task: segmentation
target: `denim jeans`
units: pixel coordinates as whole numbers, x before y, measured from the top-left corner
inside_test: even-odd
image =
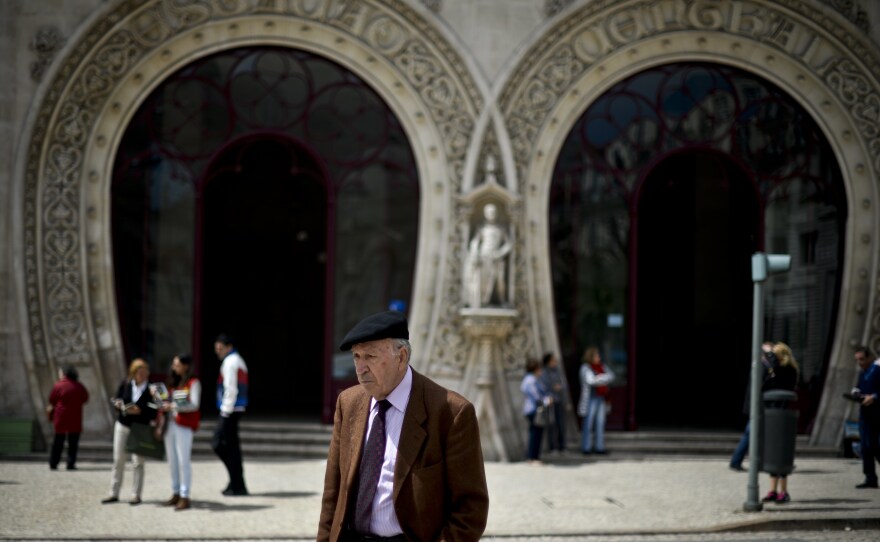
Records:
[[[735,467],[741,467],[748,450],[750,441],[750,422],[747,423],[744,433],[739,442],[730,460],[730,466]]]
[[[540,456],[543,432],[543,427],[536,426],[534,423],[535,413],[527,414],[526,416],[528,423],[529,431],[528,436],[527,459],[532,460],[538,460]]]
[[[164,441],[171,475],[172,494],[185,498],[190,498],[192,476],[191,455],[194,433],[191,428],[179,425],[169,418]],[[174,415],[169,413],[169,417]]]
[[[606,417],[606,411],[605,398],[597,395],[592,395],[589,400],[587,414],[584,420],[582,435],[582,451],[589,452],[594,449],[598,452],[605,452],[604,434]],[[593,445],[593,429],[595,432],[595,448]]]

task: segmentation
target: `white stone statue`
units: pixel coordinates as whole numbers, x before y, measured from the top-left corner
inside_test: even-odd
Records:
[[[505,269],[508,255],[512,247],[511,241],[505,231],[497,223],[497,207],[489,202],[483,208],[484,222],[477,230],[470,242],[464,272],[464,280],[466,303],[473,308],[490,305],[494,300],[496,304],[503,305],[507,301]]]

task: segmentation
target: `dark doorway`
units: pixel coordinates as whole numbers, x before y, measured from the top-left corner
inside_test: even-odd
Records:
[[[751,294],[750,257],[758,248],[759,215],[756,191],[744,172],[720,153],[692,151],[676,154],[657,165],[644,182],[637,206],[636,270],[635,393],[637,420],[640,427],[675,428],[741,428],[744,421],[742,413],[750,364],[752,298]]]
[[[200,324],[201,373],[206,386],[206,396],[213,401],[219,364],[213,353],[213,340],[220,331],[230,333],[249,367],[250,413],[318,417],[321,408],[326,315],[325,303],[327,200],[323,174],[313,158],[291,140],[276,136],[251,136],[229,145],[212,163],[205,180],[203,210],[203,251],[200,268],[201,281]]]

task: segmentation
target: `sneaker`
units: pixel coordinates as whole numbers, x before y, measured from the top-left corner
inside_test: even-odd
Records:
[[[776,504],[782,504],[786,503],[790,501],[790,494],[786,492],[782,492],[777,495],[776,500]]]
[[[732,470],[736,472],[743,472],[746,470],[741,466],[743,465],[738,465],[732,464],[728,467]]]
[[[866,481],[862,483],[855,486],[857,489],[878,488],[878,484],[875,480],[875,482],[872,482]]]
[[[771,491],[767,493],[767,494],[762,500],[762,502],[775,502],[778,500],[779,496],[776,491]]]

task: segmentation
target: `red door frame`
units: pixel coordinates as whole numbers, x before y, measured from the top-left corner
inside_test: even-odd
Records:
[[[279,141],[289,146],[295,151],[305,154],[318,169],[320,174],[320,180],[325,189],[326,210],[325,239],[325,275],[323,357],[324,372],[322,411],[326,411],[328,402],[332,365],[330,361],[333,316],[332,281],[335,263],[335,194],[326,165],[315,150],[305,142],[284,132],[273,130],[259,130],[229,139],[213,153],[195,185],[196,190],[195,233],[195,256],[193,269],[194,275],[193,339],[192,350],[197,372],[203,362],[202,341],[202,317],[204,254],[205,223],[204,194],[208,184],[217,173],[215,166],[218,160],[231,149],[248,146],[256,142],[266,140]]]
[[[668,159],[682,154],[699,153],[715,156],[720,163],[726,166],[724,170],[726,177],[732,167],[740,171],[743,178],[748,179],[758,205],[757,241],[757,250],[763,250],[765,226],[764,202],[754,176],[743,162],[736,157],[708,146],[689,146],[672,151],[657,158],[644,169],[634,186],[630,203],[630,214],[629,273],[627,298],[628,312],[627,334],[628,366],[627,389],[626,393],[627,399],[625,423],[626,430],[633,431],[638,429],[636,400],[638,367],[637,335],[638,295],[638,267],[639,243],[638,232],[639,227],[638,212],[644,187],[657,168]]]

